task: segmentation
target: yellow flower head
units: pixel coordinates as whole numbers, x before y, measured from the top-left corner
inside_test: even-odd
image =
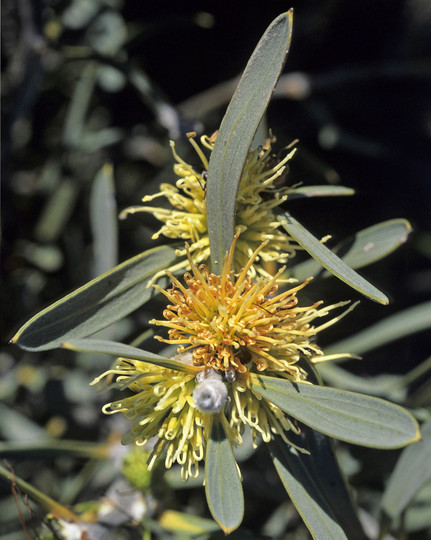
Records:
[[[294,149],[283,159],[279,159],[272,153],[271,144],[276,138],[268,138],[263,147],[249,152],[240,182],[236,211],[236,230],[242,232],[236,247],[234,265],[237,270],[243,268],[257,248],[266,240],[266,244],[255,258],[255,263],[248,268],[252,278],[258,274],[268,276],[261,262],[276,262],[284,265],[289,258],[293,257],[299,246],[287,235],[279,230],[280,224],[273,210],[287,199],[288,187],[279,187],[287,167],[287,161],[294,155]],[[123,218],[132,213],[145,212],[152,214],[164,224],[153,236],[154,240],[162,234],[168,238],[187,240],[190,245],[189,250],[195,263],[209,262],[210,254],[206,209],[206,171],[209,165],[208,161],[201,148],[194,139],[196,133],[190,133],[189,138],[203,166],[200,173],[179,157],[175,150],[175,144],[171,140],[171,147],[175,159],[174,172],[179,178],[175,185],[162,183],[158,194],[143,197],[142,202],[148,202],[162,196],[167,198],[171,207],[167,208],[144,206],[131,207],[123,211],[119,217]],[[216,137],[216,133],[211,138],[204,136],[200,139],[203,146],[212,152]],[[180,250],[179,254],[185,255],[185,251]]]
[[[264,371],[266,375],[296,382],[307,382],[307,371],[298,365],[301,358],[307,358],[313,362],[325,358],[321,350],[312,340],[317,333],[341,318],[351,309],[319,326],[312,326],[314,320],[326,315],[345,301],[325,308],[319,308],[321,301],[301,308],[298,304],[297,292],[310,281],[277,294],[277,280],[283,268],[273,277],[260,277],[253,282],[248,270],[267,243],[262,244],[252,255],[246,266],[238,274],[231,270],[235,245],[239,240],[237,233],[220,276],[212,275],[205,265],[196,266],[188,252],[191,273],[184,274],[185,286],[169,272],[174,285],[167,291],[154,286],[171,301],[164,313],[165,320],[152,320],[152,324],[168,327],[168,338],[156,336],[159,341],[178,345],[178,359],[184,366],[182,372],[134,360],[119,358],[114,368],[101,376],[95,382],[109,374],[118,376],[114,386],[122,390],[128,388],[135,393],[131,396],[108,404],[103,408],[106,414],[121,412],[135,423],[135,427],[122,441],[126,444],[132,442],[143,446],[154,437],[158,438],[149,460],[149,469],[166,449],[165,465],[168,469],[174,462],[181,465],[183,479],[198,475],[199,462],[203,459],[212,421],[216,416],[223,425],[228,438],[235,445],[241,444],[244,427],[249,425],[255,447],[260,438],[267,442],[275,435],[280,435],[287,443],[286,431],[300,432],[284,411],[253,391],[249,374]],[[196,366],[202,367],[196,376]]]
[[[99,382],[102,378],[113,374],[117,376],[114,387],[123,390],[127,388],[134,392],[131,396],[105,405],[102,411],[106,414],[121,413],[136,425],[122,440],[123,444],[135,443],[139,446],[146,445],[154,436],[158,439],[148,460],[150,471],[160,455],[166,448],[165,466],[169,469],[174,462],[182,466],[182,476],[185,481],[189,476],[196,477],[198,473],[198,463],[204,458],[204,415],[196,408],[192,395],[197,383],[193,374],[163,368],[136,360],[118,358],[115,367],[96,379],[93,384]]]
[[[163,313],[165,320],[151,320],[152,324],[169,328],[168,338],[156,336],[159,341],[177,345],[179,354],[191,349],[194,365],[226,372],[230,370],[241,373],[256,370],[282,371],[288,373],[294,381],[304,380],[305,375],[296,364],[301,357],[309,357],[322,354],[321,349],[310,340],[322,327],[312,327],[312,321],[326,314],[340,304],[317,310],[321,302],[305,307],[298,306],[297,292],[305,286],[310,280],[279,294],[277,280],[284,270],[282,267],[274,277],[261,277],[254,281],[248,272],[261,251],[265,250],[266,242],[256,249],[243,269],[237,275],[231,270],[235,245],[239,241],[238,234],[225,261],[221,276],[210,273],[205,265],[196,266],[189,254],[189,261],[192,272],[184,275],[186,287],[169,272],[174,286],[166,292],[159,285],[154,286],[171,301]]]

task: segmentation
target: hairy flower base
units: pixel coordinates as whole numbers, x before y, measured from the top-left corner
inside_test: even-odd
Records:
[[[268,139],[263,147],[249,152],[240,182],[236,213],[236,230],[242,232],[237,244],[234,263],[236,269],[244,268],[256,248],[266,241],[265,248],[261,250],[256,262],[274,262],[284,264],[295,255],[295,250],[301,249],[294,240],[280,230],[280,222],[273,210],[288,198],[289,187],[279,187],[287,168],[287,161],[294,155],[294,149],[281,160],[270,151],[273,139]],[[175,160],[174,173],[181,178],[174,185],[163,183],[160,187],[160,193],[143,197],[142,202],[149,202],[159,197],[165,197],[170,204],[170,208],[138,206],[128,208],[121,213],[120,217],[124,218],[129,214],[144,212],[152,214],[164,224],[153,236],[154,240],[162,235],[168,238],[185,240],[190,243],[189,250],[195,263],[207,262],[210,257],[206,210],[206,173],[209,163],[201,148],[194,139],[196,133],[189,133],[189,139],[202,163],[203,172],[197,172],[194,168],[179,157],[175,150],[174,142],[170,143]],[[268,275],[262,264],[252,264],[249,269],[251,276]],[[210,138],[205,136],[201,137],[201,145],[212,151],[216,138],[216,134]],[[170,271],[188,267],[185,260]],[[179,250],[177,254],[186,256],[185,250]]]

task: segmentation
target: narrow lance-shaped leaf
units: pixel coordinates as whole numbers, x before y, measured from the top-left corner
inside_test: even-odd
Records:
[[[106,340],[88,339],[72,339],[62,344],[63,347],[70,350],[82,352],[107,355],[132,359],[154,364],[169,369],[173,369],[179,371],[191,373],[197,373],[203,369],[201,368],[187,364],[146,351],[124,344]]]
[[[334,516],[336,522],[348,536],[350,540],[367,540],[358,516],[357,509],[348,483],[339,466],[334,449],[334,441],[320,432],[303,425],[299,434],[289,433],[289,441],[298,448],[302,448],[308,452],[300,452],[286,446],[278,436],[269,444],[274,463],[282,481],[291,499],[304,519],[310,531],[317,538],[323,538],[326,532],[340,533],[338,526],[334,526]],[[318,373],[312,366],[308,366],[308,381],[314,384],[322,384]]]
[[[406,508],[415,495],[431,478],[431,418],[422,426],[421,430],[423,439],[416,444],[407,448],[402,452],[395,468],[390,478],[382,500],[382,509],[385,515],[393,520],[397,519]]]
[[[157,273],[179,261],[175,252],[178,245],[168,245],[154,248],[144,252],[128,260],[59,300],[30,319],[16,334],[11,341],[26,350],[49,350],[60,346],[62,342],[75,338],[79,338],[91,335],[127,315],[139,307],[152,297],[155,293],[154,289],[148,286],[148,282]]]
[[[269,443],[271,455],[276,469],[289,496],[303,519],[313,538],[319,540],[348,540],[342,528],[338,523],[332,511],[306,463],[302,461],[299,451],[288,446],[277,438]]]
[[[402,376],[391,374],[376,375],[372,378],[367,378],[355,375],[342,368],[334,362],[322,362],[318,367],[319,373],[328,386],[337,387],[347,390],[386,398],[395,402],[402,403],[406,400],[407,388]]]
[[[403,523],[405,532],[414,533],[423,530],[431,531],[431,514],[430,510],[431,506],[431,482],[428,482],[415,496],[406,510],[405,519]]]
[[[24,442],[28,441],[37,442],[41,442],[49,440],[50,436],[47,430],[35,420],[31,418],[23,412],[19,412],[17,409],[7,405],[6,404],[7,399],[3,404],[0,400],[0,431],[3,439],[12,440],[16,442]],[[2,384],[5,383],[2,373]],[[4,395],[3,387],[2,390],[2,395]]]
[[[398,448],[413,442],[420,440],[420,431],[417,423],[411,414],[401,407],[381,399],[347,391],[303,383],[294,383],[283,379],[251,374],[252,389],[260,395],[306,425],[327,435],[344,441],[368,447],[385,449]]]
[[[403,219],[395,219],[380,223],[362,230],[357,233],[351,238],[346,240],[335,246],[332,250],[346,264],[354,269],[362,268],[375,262],[385,257],[407,241],[408,236],[412,229],[410,223]],[[322,267],[316,259],[310,259],[291,267],[291,275],[299,280],[303,280],[310,276],[321,275],[324,279],[332,274],[328,271],[324,271]]]
[[[214,532],[219,531],[218,525],[211,519],[206,518],[190,514],[172,510],[165,510],[158,518],[158,524],[162,526],[165,530],[174,534],[177,538],[184,534],[184,538],[190,538],[190,536],[207,535]]]
[[[49,439],[45,441],[40,441],[0,442],[0,458],[5,459],[11,458],[16,459],[51,459],[54,457],[64,457],[68,455],[79,457],[98,459],[106,459],[110,457],[111,447],[108,443],[96,443],[72,440]]]
[[[339,196],[347,196],[354,195],[355,191],[351,188],[343,186],[323,185],[317,185],[313,186],[302,186],[290,189],[288,193],[288,201],[300,198],[322,197]]]
[[[338,254],[349,267],[360,268],[377,261],[385,257],[407,241],[409,235],[412,231],[412,227],[408,221],[404,219],[392,219],[367,228],[357,233],[351,242],[342,242],[338,249]]]
[[[280,218],[281,224],[290,235],[314,258],[323,266],[340,279],[362,294],[381,304],[388,304],[388,299],[384,294],[358,274],[348,266],[336,255],[315,237],[295,219],[285,211]]]
[[[244,508],[243,492],[238,470],[230,442],[226,435],[220,418],[215,415],[213,419],[210,437],[207,444],[205,464],[205,492],[209,508],[213,517],[225,533],[227,534],[239,527],[243,518]]]
[[[93,252],[94,262],[93,275],[97,276],[112,269],[117,263],[118,243],[117,208],[115,198],[115,188],[113,174],[113,168],[111,164],[105,164],[96,175],[91,191],[90,202],[90,216],[93,239]]]
[[[66,115],[62,137],[62,143],[66,148],[78,146],[82,138],[85,128],[85,123],[89,105],[95,88],[98,70],[98,66],[96,62],[86,62],[76,83],[71,97]]]
[[[209,163],[207,187],[207,215],[212,267],[214,273],[220,273],[225,253],[229,250],[233,240],[236,201],[241,176],[250,146],[261,119],[266,109],[283,66],[291,39],[293,11],[291,10],[276,18],[268,28],[251,56],[221,124],[220,128]]]
[[[71,178],[63,178],[59,173],[58,176],[53,184],[56,185],[55,189],[44,206],[34,229],[34,235],[37,240],[42,243],[47,243],[56,242],[66,227],[75,207],[79,192],[79,184]]]
[[[425,302],[418,305],[399,312],[386,318],[370,327],[352,336],[325,348],[325,354],[335,354],[339,352],[346,351],[360,355],[379,347],[420,331],[431,329],[431,302]]]

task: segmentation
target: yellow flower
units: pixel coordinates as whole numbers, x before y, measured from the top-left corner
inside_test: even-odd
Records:
[[[251,431],[253,446],[257,448],[260,438],[265,442],[269,442],[274,435],[281,436],[285,442],[301,450],[292,443],[285,433],[291,430],[296,434],[300,434],[300,429],[288,416],[283,410],[266,399],[261,397],[254,393],[249,384],[249,379],[248,374],[241,375],[231,384],[230,393],[231,397],[229,415],[229,421],[232,431],[236,433],[238,438],[243,432],[246,425]],[[266,373],[272,377],[291,379],[288,373],[278,372]],[[305,382],[306,373],[302,372],[304,376],[302,382]]]
[[[167,291],[153,285],[171,301],[164,313],[165,320],[151,320],[154,325],[168,327],[168,338],[156,336],[159,341],[178,345],[178,360],[184,364],[184,371],[178,371],[134,360],[119,358],[114,367],[93,382],[113,373],[118,378],[113,386],[122,390],[128,388],[135,393],[131,396],[108,404],[103,408],[106,414],[121,412],[136,424],[122,443],[147,444],[154,436],[158,439],[149,458],[149,469],[153,467],[156,459],[166,450],[165,464],[168,469],[174,463],[181,465],[183,479],[197,476],[200,461],[204,458],[206,445],[214,418],[221,422],[231,443],[237,445],[242,443],[242,434],[246,425],[250,427],[255,447],[260,438],[267,442],[276,434],[292,445],[285,434],[290,430],[298,433],[299,429],[280,408],[254,392],[250,383],[250,374],[264,371],[266,375],[296,382],[307,382],[307,371],[299,365],[299,360],[305,358],[312,362],[324,359],[322,351],[312,340],[317,333],[340,319],[352,308],[323,324],[314,327],[314,321],[348,302],[342,302],[322,309],[320,301],[308,306],[299,307],[297,294],[310,280],[277,295],[277,280],[284,267],[273,277],[260,277],[254,282],[248,272],[261,251],[265,250],[266,242],[257,248],[244,268],[238,274],[231,270],[235,246],[239,240],[237,232],[231,248],[225,259],[221,276],[212,275],[204,264],[197,267],[187,251],[191,272],[184,275],[185,286],[169,272],[174,285]],[[192,365],[202,367],[198,374],[187,367]]]
[[[192,271],[184,276],[187,288],[168,271],[174,287],[166,291],[157,285],[153,286],[167,297],[170,303],[163,313],[165,320],[151,320],[152,324],[169,328],[168,338],[155,336],[159,341],[177,345],[179,354],[191,350],[194,364],[222,371],[233,370],[241,374],[254,369],[287,372],[294,382],[305,380],[306,375],[296,364],[301,357],[309,357],[323,354],[319,347],[310,340],[329,323],[316,327],[311,324],[314,319],[327,315],[330,310],[346,304],[342,303],[318,309],[322,302],[317,302],[310,306],[299,306],[297,294],[311,279],[277,295],[277,280],[284,271],[282,267],[274,277],[260,277],[254,282],[248,271],[260,253],[266,246],[266,241],[257,248],[243,269],[237,275],[231,270],[235,245],[239,241],[237,233],[234,242],[224,263],[222,274],[218,276],[211,273],[205,265],[196,266],[189,254],[189,261]]]
[[[122,440],[123,444],[135,443],[139,446],[145,445],[154,437],[158,438],[148,461],[148,469],[151,470],[160,454],[166,449],[165,466],[169,469],[175,462],[182,466],[182,477],[185,481],[189,476],[196,477],[199,471],[198,464],[204,457],[204,429],[205,421],[204,414],[197,409],[192,396],[196,383],[194,375],[189,373],[176,371],[135,360],[119,358],[113,368],[96,379],[92,384],[96,383],[108,375],[117,375],[116,382],[111,386],[123,390],[127,388],[135,392],[130,396],[107,404],[102,408],[105,414],[121,413],[136,425]]]
[[[294,149],[282,159],[278,159],[272,152],[271,144],[276,139],[272,137],[267,139],[263,147],[249,152],[240,182],[236,211],[236,230],[242,232],[237,244],[234,263],[236,270],[245,267],[256,248],[266,241],[265,247],[261,249],[253,264],[249,268],[250,276],[269,275],[262,266],[263,262],[275,262],[282,264],[295,255],[295,250],[300,248],[289,236],[279,230],[280,224],[273,210],[287,199],[289,187],[279,187],[287,168],[287,163],[294,154]],[[194,139],[196,133],[189,133],[189,138],[202,164],[202,171],[198,171],[179,157],[175,150],[175,144],[171,140],[171,147],[176,163],[174,167],[175,174],[180,177],[175,186],[167,183],[161,184],[159,193],[143,197],[142,202],[148,202],[162,196],[168,198],[171,208],[144,206],[131,207],[121,212],[120,219],[137,212],[146,212],[152,214],[164,224],[153,236],[153,240],[162,235],[169,238],[187,240],[190,244],[189,250],[195,263],[209,262],[210,254],[206,210],[206,171],[209,165],[208,160],[200,147]],[[211,138],[204,136],[200,139],[203,146],[212,152],[216,137],[216,133]],[[188,265],[186,258],[184,263],[176,266],[173,271]],[[185,250],[179,250],[180,255],[186,255]]]
[[[255,250],[246,266],[237,275],[231,270],[235,243],[239,241],[237,233],[234,242],[225,260],[221,276],[210,273],[205,265],[196,266],[189,255],[189,261],[192,272],[184,274],[185,286],[169,272],[174,287],[166,291],[154,285],[170,302],[163,314],[166,320],[151,320],[151,324],[168,327],[168,338],[155,336],[159,341],[177,345],[179,354],[190,354],[194,365],[204,367],[205,371],[197,376],[199,383],[206,381],[207,399],[224,401],[227,406],[221,408],[219,413],[229,424],[228,436],[234,444],[241,444],[241,435],[246,425],[250,426],[255,446],[260,436],[266,443],[276,433],[289,442],[284,432],[291,430],[298,434],[298,429],[281,409],[253,392],[249,379],[249,373],[265,371],[268,376],[284,378],[294,382],[307,382],[307,371],[297,364],[302,357],[314,362],[325,360],[322,350],[312,341],[316,334],[345,316],[354,306],[350,307],[337,317],[317,326],[312,323],[332,310],[350,303],[343,302],[323,308],[320,301],[308,306],[299,306],[297,294],[310,280],[279,294],[277,280],[284,267],[272,278],[260,277],[254,282],[249,273],[249,269],[261,251],[265,249],[265,243]],[[226,385],[226,398],[222,389],[221,384]],[[197,395],[195,391],[194,398],[198,406]]]

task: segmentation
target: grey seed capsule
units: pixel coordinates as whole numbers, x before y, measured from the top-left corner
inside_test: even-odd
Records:
[[[198,384],[195,388],[193,394],[193,398],[197,407],[201,412],[208,413],[217,413],[223,408],[227,401],[228,397],[228,393],[226,385],[221,380],[213,378],[209,378]]]

